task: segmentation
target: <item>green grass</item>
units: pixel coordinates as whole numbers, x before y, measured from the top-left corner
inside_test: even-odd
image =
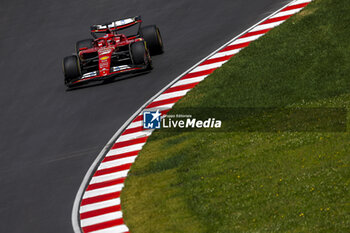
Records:
[[[350,178],[350,134],[346,132],[223,132],[219,133],[181,132],[171,133],[164,130],[157,130],[151,137],[133,166],[126,181],[126,185],[122,193],[122,201],[126,223],[132,233],[161,232],[341,232],[350,232],[350,194],[349,190]],[[350,108],[350,26],[350,0],[316,0],[300,13],[246,48],[195,88],[175,106],[171,113],[176,113],[184,107],[338,107]]]

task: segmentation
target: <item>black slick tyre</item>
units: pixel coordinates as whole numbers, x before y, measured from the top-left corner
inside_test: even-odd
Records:
[[[65,84],[68,85],[71,81],[80,77],[81,75],[79,60],[78,60],[77,56],[73,55],[71,56],[65,57],[63,60],[63,70],[65,78]]]
[[[142,37],[145,39],[146,43],[151,55],[155,55],[163,53],[163,43],[159,28],[154,25],[149,25],[151,26],[146,26],[141,28],[139,34],[140,32],[141,37]]]
[[[139,41],[139,42],[132,43],[130,46],[130,53],[131,59],[134,65],[145,65],[149,62],[148,60],[147,51],[145,45],[143,41]]]

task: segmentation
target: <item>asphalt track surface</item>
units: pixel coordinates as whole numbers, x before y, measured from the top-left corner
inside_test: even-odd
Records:
[[[97,0],[92,1],[12,0],[1,4],[0,13],[0,49],[1,53],[0,70],[0,232],[16,233],[29,232],[37,233],[60,232],[73,232],[71,222],[71,211],[76,193],[86,172],[96,157],[115,132],[138,108],[167,84],[183,72],[233,37],[290,1],[278,0],[181,0],[173,1],[155,0],[145,1],[131,0],[127,1]],[[165,54],[153,58],[154,70],[150,73],[101,85],[95,85],[67,92],[63,82],[61,66],[62,57],[72,54],[76,40],[89,38],[89,25],[97,23],[102,23],[128,16],[133,16],[141,14],[145,25],[150,24],[157,24],[161,31],[165,45]]]

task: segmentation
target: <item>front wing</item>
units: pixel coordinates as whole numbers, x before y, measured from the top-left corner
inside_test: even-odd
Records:
[[[68,82],[67,86],[72,86],[77,84],[86,83],[92,81],[99,81],[108,79],[113,78],[117,76],[125,74],[134,73],[142,71],[149,69],[149,65],[122,65],[120,66],[115,66],[111,68],[111,72],[108,75],[104,76],[100,75],[98,71],[94,71],[83,74],[82,76],[77,79],[73,80],[69,83]]]

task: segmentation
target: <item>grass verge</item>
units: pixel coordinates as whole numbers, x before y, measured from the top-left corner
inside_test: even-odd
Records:
[[[122,201],[126,222],[132,232],[316,232],[350,232],[350,194],[349,190],[350,178],[349,166],[350,158],[350,134],[346,132],[227,132],[215,133],[185,132],[170,133],[164,130],[158,130],[152,135],[129,173],[122,195]],[[182,107],[234,107],[339,107],[349,109],[350,103],[349,75],[350,71],[350,29],[347,22],[350,22],[350,1],[338,0],[316,0],[300,13],[246,48],[195,88],[175,106],[171,113],[177,113]]]

